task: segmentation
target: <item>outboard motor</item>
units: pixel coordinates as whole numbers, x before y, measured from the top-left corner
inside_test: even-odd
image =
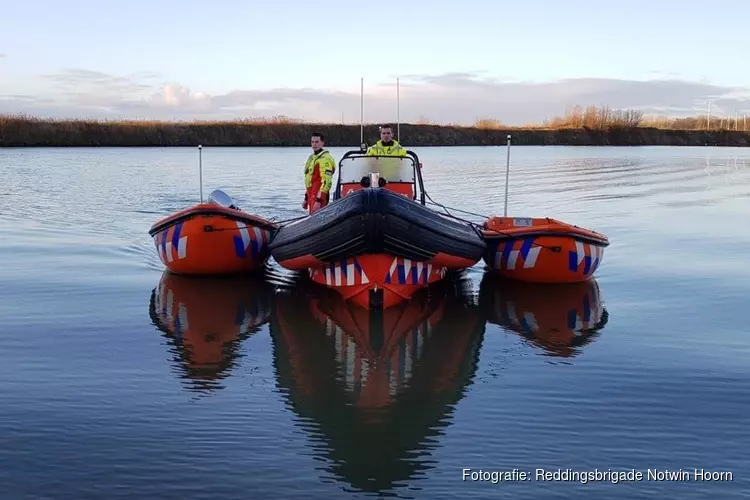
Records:
[[[207,203],[211,203],[228,208],[239,210],[239,207],[236,205],[231,197],[223,191],[219,189],[217,189],[210,193]]]

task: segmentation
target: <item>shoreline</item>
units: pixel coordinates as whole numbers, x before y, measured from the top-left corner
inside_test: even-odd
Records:
[[[360,124],[355,125],[273,122],[181,122],[56,120],[36,118],[0,116],[0,147],[192,147],[200,144],[206,147],[308,147],[311,133],[316,130],[325,134],[327,147],[358,147],[360,143]],[[547,128],[541,127],[483,127],[401,123],[400,129],[403,145],[408,148],[435,146],[505,146],[507,134],[511,134],[513,146],[713,146],[750,147],[750,133],[736,130],[701,130],[656,128],[643,125],[623,126]],[[366,124],[364,128],[365,142],[371,146],[378,138],[378,125]]]

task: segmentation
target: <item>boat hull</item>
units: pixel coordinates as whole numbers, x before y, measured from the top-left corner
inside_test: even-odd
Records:
[[[381,188],[368,188],[352,192],[309,217],[282,227],[276,234],[270,246],[271,254],[280,266],[292,270],[307,270],[313,281],[337,290],[347,299],[367,308],[387,308],[409,298],[417,291],[445,277],[447,272],[471,267],[482,259],[486,246],[480,234],[469,225],[442,215],[403,196]]]
[[[332,262],[313,267],[308,270],[311,279],[317,283],[337,290],[343,298],[367,309],[386,309],[412,297],[416,292],[444,278],[448,271],[447,267],[426,262],[414,261],[389,254],[367,254],[349,258],[337,262]]]
[[[270,254],[268,246],[276,225],[264,219],[233,208],[229,208],[210,203],[198,204],[173,214],[155,223],[149,231],[162,264],[172,273],[186,275],[223,275],[249,272],[262,268]]]
[[[486,221],[482,233],[487,246],[483,259],[490,270],[504,277],[520,281],[536,283],[577,283],[590,279],[601,265],[605,249],[609,244],[609,240],[604,235],[550,218],[523,218],[493,217]]]

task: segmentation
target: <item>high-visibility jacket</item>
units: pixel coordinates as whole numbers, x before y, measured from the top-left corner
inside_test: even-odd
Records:
[[[368,156],[397,156],[401,157],[406,156],[406,149],[401,146],[396,140],[392,140],[392,145],[388,146],[384,146],[382,143],[382,140],[378,140],[374,145],[369,147],[366,154]]]
[[[336,168],[335,160],[327,150],[324,149],[319,152],[311,154],[306,161],[304,169],[306,192],[312,196],[316,196],[318,192],[324,193],[328,193],[332,186],[332,178]]]

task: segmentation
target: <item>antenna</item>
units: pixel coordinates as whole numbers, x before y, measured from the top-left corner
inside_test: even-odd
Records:
[[[364,134],[363,127],[364,129],[363,114],[363,76],[361,79],[361,83],[360,116],[360,120],[361,124],[360,131],[360,145],[364,144]]]
[[[504,213],[504,217],[507,217],[508,195],[509,172],[510,164],[510,156],[511,136],[509,133],[507,136],[507,147],[506,170],[505,190]]]
[[[199,157],[199,173],[200,195],[200,202],[203,203],[203,185],[202,181],[203,177],[202,172],[202,145],[198,145]]]
[[[400,142],[400,90],[399,79],[397,76],[397,141]]]

